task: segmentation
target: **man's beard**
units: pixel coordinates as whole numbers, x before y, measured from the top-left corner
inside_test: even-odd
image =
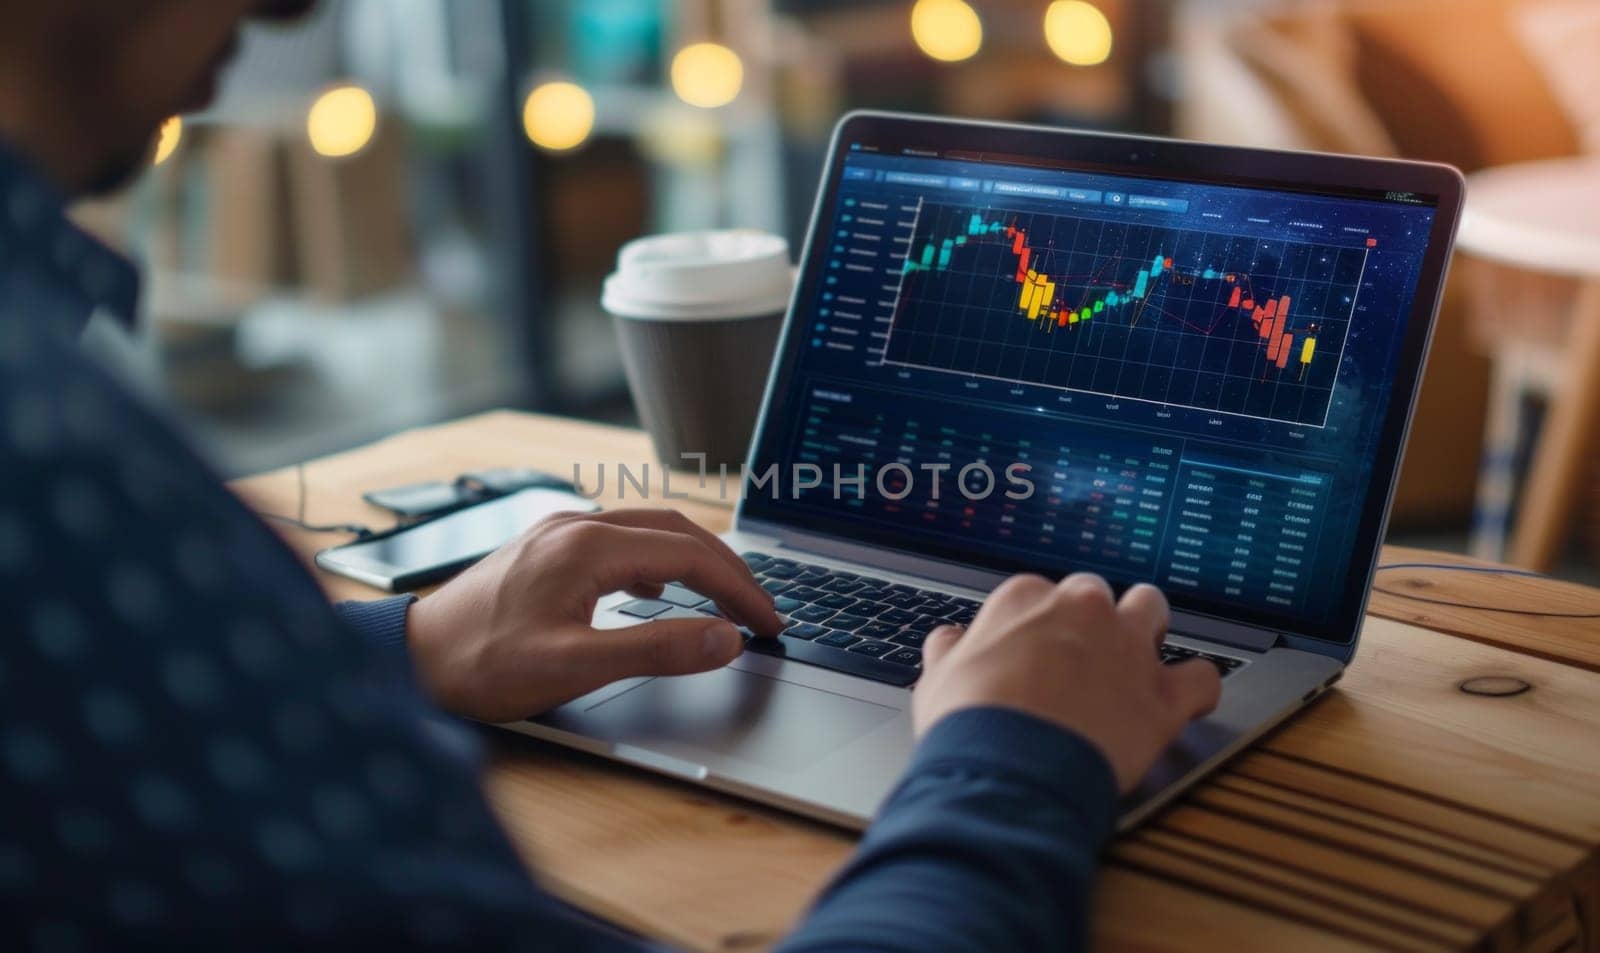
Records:
[[[116,157],[106,160],[88,180],[82,191],[83,197],[103,197],[122,191],[134,182],[149,164],[149,150],[147,149],[134,157]]]

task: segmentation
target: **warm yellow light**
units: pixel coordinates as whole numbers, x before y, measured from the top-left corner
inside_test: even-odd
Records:
[[[934,59],[947,62],[955,62],[970,58],[980,50],[983,37],[982,24],[975,10],[963,0],[917,0],[912,9],[911,18],[911,30],[914,41],[925,54]]]
[[[741,59],[732,49],[714,42],[700,42],[685,47],[677,53],[672,62],[670,72],[673,89],[684,102],[703,108],[716,108],[727,104],[737,97],[742,86],[744,72]]]
[[[1085,0],[1056,0],[1047,9],[1044,24],[1045,39],[1053,53],[1069,64],[1079,66],[1092,66],[1105,62],[1111,54],[1113,43],[1113,31],[1110,23],[1100,9]]]
[[[307,119],[307,135],[313,150],[324,157],[341,158],[357,154],[370,143],[376,131],[378,118],[376,105],[371,95],[361,87],[346,85],[332,88],[322,93],[312,105]]]
[[[158,166],[167,161],[176,151],[181,141],[183,133],[183,122],[181,117],[174,116],[165,121],[160,128],[154,155],[153,164]]]
[[[595,119],[594,101],[588,92],[577,84],[563,81],[543,83],[530,93],[525,103],[523,117],[526,135],[536,146],[553,151],[563,151],[575,148],[584,142],[592,131]]]

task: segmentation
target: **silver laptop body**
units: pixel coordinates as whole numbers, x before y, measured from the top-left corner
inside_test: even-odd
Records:
[[[870,219],[858,204],[840,197],[847,183],[900,186],[899,205],[879,214],[885,236],[908,228],[881,274],[886,324],[902,321],[907,277],[938,281],[943,254],[918,259],[920,214],[943,208],[975,211],[955,223],[976,245],[1000,234],[980,213],[1006,207],[1017,232],[1091,220],[1147,222],[1163,213],[1184,217],[1243,188],[1274,195],[1331,197],[1327,221],[1354,221],[1369,211],[1392,225],[1340,225],[1372,229],[1387,244],[1402,222],[1420,229],[1388,289],[1363,266],[1342,332],[1331,319],[1298,327],[1302,340],[1291,344],[1288,318],[1268,329],[1285,337],[1262,345],[1260,380],[1294,370],[1290,362],[1306,356],[1298,383],[1279,376],[1281,395],[1300,385],[1298,422],[1266,420],[1260,426],[1316,434],[1315,413],[1335,421],[1348,366],[1323,366],[1302,341],[1315,331],[1326,351],[1334,334],[1343,333],[1340,362],[1354,361],[1352,329],[1391,311],[1392,349],[1381,382],[1361,381],[1387,395],[1385,410],[1362,409],[1365,486],[1340,485],[1337,460],[1318,517],[1319,534],[1346,540],[1314,554],[1339,575],[1293,585],[1321,586],[1327,609],[1301,624],[1290,611],[1270,625],[1254,604],[1238,610],[1184,591],[1178,544],[1166,541],[1151,580],[1173,596],[1173,654],[1203,653],[1228,666],[1218,710],[1190,726],[1123,805],[1120,826],[1129,827],[1334,685],[1353,654],[1460,209],[1460,175],[1443,166],[1230,148],[1152,139],[874,113],[847,115],[835,132],[791,308],[751,452],[752,472],[795,451],[794,373],[825,333],[811,329],[820,302],[870,298],[828,293],[833,252],[849,243],[843,217]],[[902,774],[913,749],[911,688],[772,654],[749,651],[723,669],[696,676],[624,680],[509,729],[849,827],[864,828]],[[974,536],[973,556],[855,529],[857,512],[843,512],[837,523],[786,510],[747,488],[726,542],[737,552],[865,577],[877,592],[889,584],[978,602],[1017,567],[1051,574],[1102,567],[1048,550],[998,566],[978,554],[988,542]],[[1124,282],[1093,288],[1103,308],[1074,300],[1081,312],[1023,298],[1013,320],[1053,334],[1083,328],[1137,302]],[[641,617],[617,611],[635,600],[618,593],[601,601],[594,622],[603,628],[637,624]],[[1139,402],[1136,394],[1063,386],[1057,399]],[[929,356],[907,386],[951,376]],[[1332,250],[1363,247],[1358,231],[1320,238]],[[1180,534],[1182,506],[1169,499],[1166,534]],[[1029,411],[1040,398],[1021,376],[1010,375]],[[1158,220],[1162,239],[1206,242]],[[1184,288],[1192,297],[1213,278],[1197,268]],[[1288,455],[1285,473],[1322,492]],[[1181,462],[1172,479],[1196,486],[1196,470]],[[1321,316],[1343,309],[1330,282]],[[1304,383],[1319,373],[1330,375],[1326,395]],[[910,208],[914,192],[918,215],[909,226],[894,216]],[[876,340],[875,359],[887,364],[893,345]],[[1068,420],[1040,425],[1069,436],[1075,426]],[[1249,326],[1241,324],[1239,352],[1248,359]],[[1263,312],[1244,308],[1227,320],[1254,320]],[[1221,284],[1215,301],[1243,305]],[[1010,249],[976,252],[987,263]],[[1317,225],[1264,222],[1262,228]],[[1024,202],[1038,217],[1015,212]],[[1041,185],[1059,172],[1062,185]]]

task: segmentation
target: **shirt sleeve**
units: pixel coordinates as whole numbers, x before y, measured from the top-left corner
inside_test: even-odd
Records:
[[[373,601],[349,601],[335,604],[335,611],[347,626],[359,634],[365,642],[393,660],[402,661],[407,657],[407,617],[410,606],[418,600],[416,596],[407,594]]]
[[[1112,830],[1118,805],[1114,778],[1102,754],[1087,741],[1040,719],[1009,709],[987,708],[958,711],[937,724],[923,740],[906,775],[864,838],[857,854],[819,899],[808,917],[780,949],[784,953],[807,951],[1084,950],[1088,901],[1098,854]]]

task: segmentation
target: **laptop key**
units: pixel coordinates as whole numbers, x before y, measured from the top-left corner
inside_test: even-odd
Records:
[[[891,608],[878,613],[876,618],[880,621],[897,625],[906,625],[916,620],[917,614],[903,609]]]
[[[858,581],[852,579],[840,578],[836,576],[818,587],[830,593],[850,594],[866,587]]]
[[[855,605],[857,601],[854,596],[834,593],[828,593],[819,598],[813,600],[815,604],[836,610],[842,610]]]
[[[901,627],[893,624],[880,621],[873,621],[856,630],[857,634],[867,638],[878,639],[888,639],[899,632]]]
[[[774,600],[774,607],[777,612],[786,614],[801,608],[807,604],[804,601],[793,598],[787,595],[779,595]]]
[[[827,620],[835,614],[834,610],[822,606],[810,605],[795,610],[789,613],[791,618],[802,622],[820,623]]]
[[[761,638],[750,639],[745,645],[747,651],[782,658],[902,687],[912,684],[921,674],[920,669],[902,664],[892,664],[868,655],[843,651],[836,647],[816,644],[822,640],[809,641],[791,637],[785,634],[775,639]]]
[[[875,603],[880,603],[891,595],[885,588],[868,588],[860,590],[853,594],[855,598]]]
[[[618,612],[642,619],[651,619],[673,608],[672,603],[656,599],[636,599],[617,607]]]
[[[673,605],[686,608],[692,608],[705,601],[704,597],[679,584],[668,584],[663,590],[660,599]]]
[[[919,649],[925,642],[927,633],[923,631],[905,630],[890,638],[890,641],[900,645]]]
[[[884,657],[895,648],[886,642],[876,641],[866,641],[850,647],[848,651],[873,657]]]
[[[900,648],[883,656],[883,660],[906,666],[917,666],[921,664],[922,654],[920,650],[913,648]]]
[[[847,647],[863,640],[858,637],[846,632],[834,631],[828,635],[815,639],[818,644],[841,648]]]
[[[780,565],[775,562],[758,571],[759,575],[767,579],[777,579],[788,580],[798,575],[800,570],[792,564],[788,565]]]
[[[770,594],[777,595],[795,587],[791,582],[779,579],[768,579],[761,582],[761,586]]]
[[[783,635],[798,639],[813,640],[829,632],[825,627],[811,623],[804,622],[791,625],[783,631]]]
[[[854,631],[871,622],[870,617],[840,613],[827,620],[830,627],[844,631]]]
[[[771,562],[773,557],[768,556],[764,554],[753,552],[746,552],[741,555],[741,559],[753,570],[758,570]]]

